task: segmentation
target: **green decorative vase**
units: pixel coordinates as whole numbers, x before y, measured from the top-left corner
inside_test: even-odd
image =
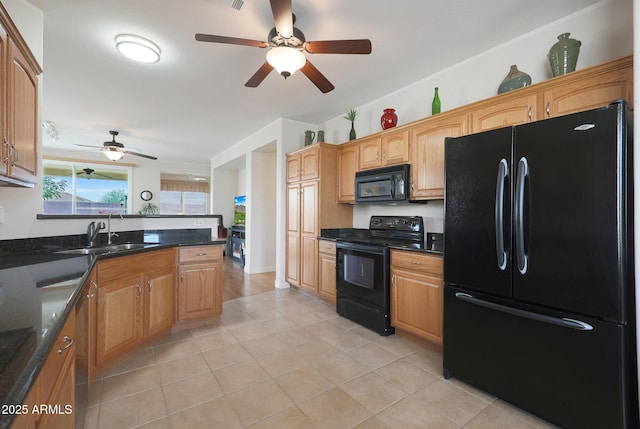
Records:
[[[432,115],[436,114],[441,112],[441,104],[439,96],[438,87],[435,87],[435,92],[434,97],[432,103]]]
[[[579,53],[581,42],[575,39],[569,38],[570,33],[564,33],[558,36],[558,41],[551,48],[549,52],[548,57],[553,77],[556,77],[571,72],[575,71]]]
[[[516,65],[512,65],[509,72],[499,86],[497,93],[500,94],[519,88],[527,86],[531,84],[531,78],[528,74],[523,72],[518,69]]]
[[[356,134],[354,126],[354,122],[352,120],[351,125],[351,129],[349,135],[349,140],[353,140],[356,139]]]

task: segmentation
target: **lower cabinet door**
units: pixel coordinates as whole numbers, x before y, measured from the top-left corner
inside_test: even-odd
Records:
[[[213,316],[221,313],[221,284],[222,268],[221,263],[204,264],[182,265],[180,268],[180,279],[178,289],[178,319],[182,320],[200,317]]]
[[[175,271],[173,267],[167,267],[146,275],[144,283],[145,297],[144,338],[149,337],[170,329],[174,322],[175,316]]]
[[[96,360],[98,366],[126,352],[132,347],[141,342],[143,338],[143,327],[141,314],[143,294],[142,279],[139,275],[134,275],[115,280],[104,286],[99,284],[97,319],[97,353]]]

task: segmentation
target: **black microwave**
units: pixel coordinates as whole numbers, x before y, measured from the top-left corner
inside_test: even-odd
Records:
[[[396,203],[409,201],[409,184],[410,180],[409,171],[410,164],[399,165],[356,172],[355,185],[355,199],[356,203]]]

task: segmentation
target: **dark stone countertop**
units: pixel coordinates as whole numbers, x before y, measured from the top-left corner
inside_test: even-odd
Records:
[[[96,255],[72,255],[55,253],[60,250],[84,246],[87,236],[49,237],[0,241],[0,351],[0,402],[4,405],[21,405],[32,386],[67,317],[74,308],[82,286],[92,267],[99,260],[178,246],[224,244],[227,240],[211,240],[211,228],[188,230],[159,230],[118,232],[119,236],[113,243],[138,242],[156,243],[144,248],[120,251],[116,253]],[[15,416],[3,412],[0,416],[0,429],[9,428]]]

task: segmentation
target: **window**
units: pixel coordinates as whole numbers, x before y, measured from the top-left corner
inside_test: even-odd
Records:
[[[160,214],[207,214],[209,184],[206,182],[198,182],[161,179],[160,210]]]
[[[130,167],[53,160],[44,159],[42,184],[43,188],[43,214],[95,214],[116,213],[125,214],[130,212],[130,203],[131,185],[130,181],[131,171]]]

